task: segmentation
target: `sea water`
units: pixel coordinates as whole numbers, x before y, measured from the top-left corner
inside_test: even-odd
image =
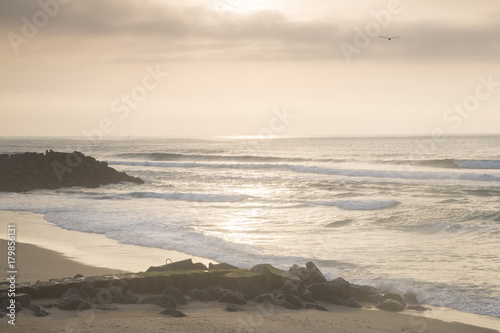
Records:
[[[421,302],[500,318],[500,136],[469,136],[440,138],[419,137],[351,138],[121,138],[102,140],[66,138],[0,138],[0,153],[43,152],[47,149],[70,152],[77,150],[107,162],[111,167],[146,180],[144,185],[124,183],[88,189],[77,187],[54,190],[38,190],[25,193],[0,193],[0,210],[30,211],[44,214],[47,220],[63,228],[106,235],[123,243],[176,250],[247,268],[260,263],[269,263],[283,269],[313,260],[329,279],[340,276],[352,282],[372,285],[399,292],[415,292]]]

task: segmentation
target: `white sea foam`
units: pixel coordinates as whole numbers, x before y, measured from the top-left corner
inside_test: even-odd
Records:
[[[236,202],[244,200],[248,198],[248,195],[232,194],[214,194],[192,193],[181,193],[177,192],[169,193],[142,192],[141,192],[134,192],[126,195],[135,198],[153,198],[169,200],[177,200],[197,202]]]
[[[308,202],[309,204],[321,206],[333,206],[341,208],[347,210],[373,210],[391,207],[400,203],[394,200],[388,199],[361,199],[357,200],[351,199],[349,200],[343,200],[321,201],[316,201]]]

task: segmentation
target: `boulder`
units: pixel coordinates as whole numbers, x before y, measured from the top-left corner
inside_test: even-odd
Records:
[[[381,294],[374,294],[366,297],[366,302],[368,302],[372,303],[377,304],[381,303],[384,299],[384,296]]]
[[[405,310],[405,309],[401,303],[395,300],[391,299],[386,299],[381,303],[376,306],[378,309],[386,311],[397,312]]]
[[[314,309],[322,311],[328,311],[328,309],[323,306],[320,305],[307,303],[308,304],[305,304],[304,308],[307,309]]]
[[[132,291],[128,290],[124,291],[119,288],[118,289],[110,288],[110,290],[112,294],[112,301],[113,303],[126,304],[135,304],[139,301],[138,297],[133,294]]]
[[[297,285],[297,288],[303,284],[299,277],[296,275],[276,268],[269,264],[260,264],[251,268],[251,271],[262,275],[266,277],[267,287],[268,289],[272,290],[276,289],[280,289],[287,280]]]
[[[360,301],[365,302],[370,302],[369,297],[373,295],[380,294],[380,290],[372,286],[360,285],[351,284],[351,291],[354,296]],[[375,303],[379,303],[380,301],[379,302],[375,302]]]
[[[208,269],[211,270],[215,269],[230,270],[235,269],[239,269],[238,267],[225,263],[215,264],[209,263]]]
[[[161,312],[160,313],[160,314],[167,315],[172,315],[174,317],[178,317],[176,318],[182,317],[186,317],[186,315],[182,312],[174,308],[167,308],[167,309]]]
[[[206,290],[200,289],[193,289],[189,294],[192,299],[199,301],[206,302],[210,301],[214,301],[214,299]]]
[[[220,286],[210,286],[204,289],[210,294],[213,299],[218,300],[220,297],[221,296],[227,292],[228,290]]]
[[[186,259],[186,260],[175,262],[168,264],[160,266],[152,266],[148,268],[147,272],[152,272],[157,271],[161,272],[169,270],[208,270],[208,269],[204,264],[200,263],[193,263],[192,259]]]
[[[170,295],[160,294],[162,295],[155,295],[147,297],[140,301],[140,304],[155,304],[166,309],[173,308],[175,309],[177,306],[177,304],[174,296]]]
[[[80,310],[87,309],[91,308],[90,300],[88,294],[84,291],[80,289],[69,288],[59,299],[57,304],[60,309],[65,310],[74,310],[78,309]]]
[[[383,295],[383,299],[386,300],[393,300],[397,301],[402,305],[405,310],[406,306],[406,303],[403,297],[403,296],[400,295],[395,293],[387,293]]]
[[[286,302],[291,304],[298,308],[303,308],[304,306],[300,298],[297,296],[290,294],[285,293],[283,298]]]
[[[225,307],[225,311],[231,312],[235,312],[244,311],[244,309],[234,304],[229,304]]]
[[[323,295],[319,298],[319,301],[327,302],[331,304],[338,305],[343,305],[343,303],[342,299],[338,296],[331,293]]]
[[[176,288],[172,286],[167,286],[162,292],[163,294],[170,295],[174,296],[177,304],[180,305],[186,305],[187,303],[181,290]]]
[[[351,297],[351,294],[350,283],[342,278],[339,277],[332,281],[327,282],[328,285],[333,293],[334,294],[338,296],[342,299],[347,299]]]
[[[323,283],[327,281],[322,273],[313,262],[307,262],[305,267],[300,266],[295,264],[288,271],[293,274],[298,276],[304,283],[306,285],[317,283]]]
[[[361,305],[356,298],[357,297],[352,297],[348,299],[343,301],[343,305],[347,306],[348,307],[359,308],[363,307]]]
[[[17,293],[15,298],[16,302],[19,302],[23,308],[27,308],[30,307],[31,300],[31,296],[29,294],[21,293]]]
[[[247,303],[246,302],[243,296],[241,293],[233,291],[228,291],[219,298],[219,301],[222,302],[236,304],[242,305]]]

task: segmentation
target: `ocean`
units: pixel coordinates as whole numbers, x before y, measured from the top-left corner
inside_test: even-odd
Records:
[[[269,263],[286,270],[294,263],[303,265],[312,260],[328,278],[342,277],[351,282],[376,286],[399,292],[415,292],[422,303],[453,308],[461,311],[500,317],[500,136],[458,136],[442,138],[420,137],[312,138],[117,138],[92,141],[82,138],[0,138],[0,153],[43,152],[47,149],[70,152],[77,150],[107,162],[114,168],[145,180],[144,186],[125,183],[88,189],[77,187],[54,190],[38,190],[25,193],[0,193],[0,210],[30,211],[44,214],[47,220],[62,228],[105,235],[122,243],[176,250],[247,268],[260,263]]]

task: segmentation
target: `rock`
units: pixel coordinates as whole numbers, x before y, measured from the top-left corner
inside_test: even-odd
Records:
[[[160,294],[162,295],[155,295],[147,297],[140,302],[140,304],[155,304],[159,306],[167,309],[170,308],[176,308],[177,304],[174,296],[170,295]]]
[[[297,296],[290,294],[286,294],[285,292],[284,296],[284,300],[289,303],[293,305],[298,308],[303,308],[304,306],[300,298]]]
[[[308,285],[307,290],[311,293],[315,300],[319,300],[322,296],[327,295],[331,293],[331,289],[327,283],[315,283],[317,284]]]
[[[399,302],[403,307],[405,310],[406,306],[406,303],[404,299],[401,295],[393,293],[387,293],[383,295],[383,299],[386,300],[395,300]]]
[[[41,308],[39,305],[33,304],[28,307],[26,308],[29,310],[33,312],[38,312],[42,309]]]
[[[285,301],[286,302],[281,302],[279,305],[288,309],[295,310],[299,310],[300,308],[290,303]]]
[[[350,283],[342,278],[339,277],[332,281],[327,282],[328,285],[334,294],[338,296],[342,299],[346,299],[350,298],[351,294]]]
[[[298,286],[296,284],[289,280],[286,280],[282,287],[281,286],[281,291],[286,294],[291,294],[297,296],[299,296],[300,295]]]
[[[81,274],[76,274],[73,278],[75,279],[79,278],[83,278],[85,277]]]
[[[114,292],[114,288],[110,288],[112,295],[112,301],[113,303],[126,304],[135,304],[139,301],[138,297],[133,294],[130,290],[126,290],[125,292]]]
[[[185,260],[176,262],[160,266],[152,266],[148,268],[147,272],[151,272],[158,271],[160,272],[168,270],[209,270],[206,266],[201,263],[194,263],[193,264],[192,259],[187,259]]]
[[[160,314],[167,315],[172,315],[174,317],[186,317],[186,315],[182,312],[174,308],[167,308],[167,309],[161,312],[160,313]]]
[[[8,306],[9,307],[10,307],[12,303],[11,304],[10,299],[5,299],[0,305],[0,311],[7,312],[5,313],[9,312]],[[14,304],[15,304],[15,306],[16,312],[20,312],[22,309],[22,305],[21,303],[16,301]]]
[[[306,263],[306,267],[302,267],[296,264],[292,266],[289,270],[289,272],[298,276],[304,283],[304,284],[308,285],[316,283],[323,283],[328,281],[326,279],[321,272],[313,262]]]
[[[225,309],[225,311],[232,312],[244,311],[244,309],[234,304],[228,304]]]
[[[305,289],[301,291],[301,295],[300,296],[303,301],[310,302],[315,302],[315,300],[312,293],[309,290]]]
[[[220,286],[210,286],[205,289],[211,296],[213,298],[217,300],[224,294],[227,292],[228,292],[228,290]]]
[[[361,305],[356,298],[357,297],[352,297],[348,299],[343,301],[343,305],[347,306],[348,307],[359,308],[363,307]]]
[[[205,290],[199,289],[195,289],[189,294],[192,299],[199,301],[206,302],[210,301],[214,301],[214,298]]]
[[[56,307],[56,305],[52,303],[47,303],[49,304],[43,304],[42,307],[47,308],[53,308],[55,305]]]
[[[265,293],[260,295],[259,295],[254,298],[255,301],[259,303],[263,303],[265,302],[272,303],[274,304],[276,300],[275,299],[274,295],[271,293]]]
[[[110,290],[109,288],[98,288],[95,290],[96,294],[96,295],[94,303],[99,304],[103,304],[101,305],[107,304],[111,304],[113,301],[113,295]]]
[[[343,303],[342,299],[338,296],[331,293],[323,295],[318,299],[321,301],[327,302],[336,305],[343,305]]]
[[[252,279],[245,284],[243,288],[240,289],[240,292],[244,295],[246,299],[252,299],[259,295],[260,295],[268,291],[268,289],[261,281],[254,279]]]
[[[409,310],[420,311],[418,312],[428,311],[429,309],[424,307],[421,305],[410,305],[405,309]]]
[[[16,302],[19,302],[23,308],[27,308],[30,307],[31,297],[29,294],[21,293],[17,293],[15,298]]]
[[[49,312],[45,311],[47,310],[41,309],[39,310],[41,311],[34,312],[34,316],[39,317],[45,317],[49,315]]]
[[[304,309],[314,309],[322,311],[328,311],[328,309],[323,306],[320,305],[307,303],[304,307],[306,308]]]
[[[294,283],[298,286],[302,285],[302,282],[298,276],[289,272],[284,271],[276,268],[269,264],[260,264],[251,268],[251,271],[265,276],[267,281],[267,285],[268,289],[272,290],[276,289],[280,289],[287,280],[289,280]]]
[[[384,296],[381,294],[374,294],[366,297],[366,301],[368,302],[377,304],[382,302],[384,300]]]
[[[98,310],[105,311],[111,311],[118,310],[118,307],[108,304],[95,304],[93,307]]]
[[[60,298],[57,304],[60,309],[65,310],[73,310],[77,309],[81,310],[86,309],[90,309],[91,307],[88,294],[85,293],[85,291],[72,288],[69,288]]]
[[[376,306],[378,309],[386,311],[396,312],[403,311],[404,309],[403,305],[399,302],[395,300],[391,299],[386,299],[381,303]]]
[[[242,305],[247,303],[246,302],[244,298],[240,293],[232,291],[229,291],[227,292],[219,298],[219,301],[222,302],[229,303],[238,304]]]
[[[234,269],[239,269],[238,267],[225,263],[215,264],[209,263],[208,269],[210,270],[217,269],[229,270]]]
[[[360,301],[365,302],[370,302],[369,297],[373,295],[380,294],[380,291],[376,288],[371,286],[351,284],[351,291],[354,296]],[[373,303],[379,303],[380,301],[376,302]]]
[[[80,152],[67,153],[47,151],[45,155],[41,153],[3,154],[0,158],[0,191],[11,192],[22,192],[37,189],[54,189],[74,186],[93,187],[126,181],[140,184],[144,183],[140,178],[133,177],[109,167],[107,163],[98,161],[94,158],[87,156]]]
[[[163,294],[170,295],[174,296],[177,304],[180,305],[186,305],[187,303],[182,291],[172,286],[167,286],[162,292]]]

